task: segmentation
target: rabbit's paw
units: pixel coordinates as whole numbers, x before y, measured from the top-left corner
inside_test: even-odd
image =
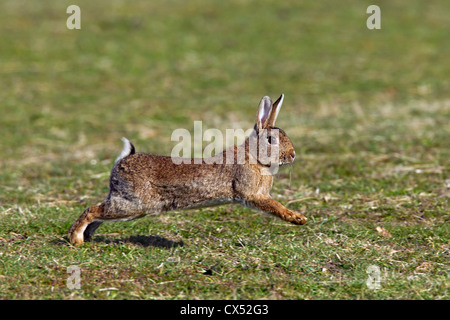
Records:
[[[303,225],[307,223],[307,218],[303,215],[302,214],[293,212],[293,215],[290,217],[289,222],[299,225]]]
[[[83,233],[79,232],[69,232],[68,237],[71,244],[76,246],[80,245],[84,243],[84,238]]]

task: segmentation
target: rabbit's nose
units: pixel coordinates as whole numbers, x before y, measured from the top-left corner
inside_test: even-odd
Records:
[[[295,157],[295,151],[291,151],[293,152],[288,153],[284,155],[283,154],[282,161],[286,163],[290,163],[294,161]]]
[[[292,162],[295,158],[295,151],[293,151],[290,153],[290,157],[292,160]]]

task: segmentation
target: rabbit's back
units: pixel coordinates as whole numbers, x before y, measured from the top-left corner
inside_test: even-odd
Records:
[[[121,160],[113,168],[110,181],[110,198],[115,198],[121,201],[129,199],[135,203],[137,199],[144,211],[165,211],[222,204],[232,202],[234,198],[234,185],[232,177],[235,171],[233,165],[221,164],[195,164],[192,158],[192,163],[175,163],[171,157],[140,153],[136,153]]]

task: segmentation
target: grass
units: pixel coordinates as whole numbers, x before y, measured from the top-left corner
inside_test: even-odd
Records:
[[[78,1],[82,14],[82,30],[67,30],[66,25],[68,0],[45,4],[6,0],[0,6],[0,66],[0,146],[0,298],[7,299],[449,299],[449,189],[450,129],[448,16],[450,5],[440,1],[380,2],[382,30],[368,30],[365,25],[369,1],[351,2],[246,1],[218,2]],[[193,120],[202,120],[205,128],[252,127],[259,99],[265,94],[274,97],[285,92],[285,102],[277,124],[287,132],[296,147],[298,160],[276,176],[272,195],[290,208],[305,214],[309,219],[307,226],[295,226],[240,206],[226,206],[166,214],[134,221],[102,225],[94,241],[77,248],[67,244],[66,231],[84,208],[103,200],[107,193],[109,171],[122,146],[119,138],[126,135],[140,151],[169,155],[174,143],[169,140],[174,128],[193,130]],[[81,290],[67,288],[67,268],[72,265],[81,267]],[[373,264],[380,269],[381,289],[369,289],[367,268]]]

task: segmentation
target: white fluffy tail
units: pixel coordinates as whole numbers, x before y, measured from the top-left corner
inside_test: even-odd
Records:
[[[114,165],[119,161],[124,158],[130,155],[135,153],[135,148],[131,142],[127,139],[124,137],[123,137],[120,139],[124,142],[124,146],[123,149],[121,153],[117,158],[114,163]]]

